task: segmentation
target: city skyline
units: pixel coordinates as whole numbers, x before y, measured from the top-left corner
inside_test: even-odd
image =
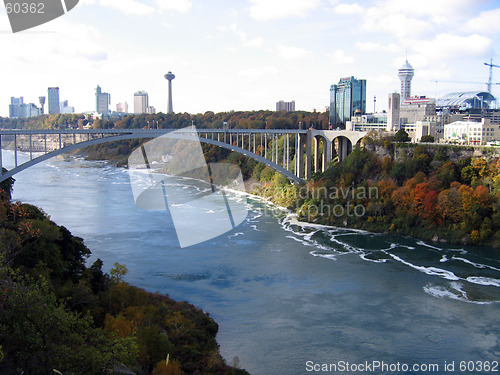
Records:
[[[412,81],[412,94],[438,98],[454,91],[486,90],[489,72],[486,62],[500,63],[499,51],[494,47],[500,45],[500,7],[496,1],[444,0],[439,2],[423,1],[417,3],[391,0],[360,2],[317,0],[310,1],[254,0],[210,4],[186,0],[126,0],[117,5],[101,0],[82,0],[78,6],[64,17],[26,32],[12,34],[4,8],[0,7],[0,46],[5,53],[0,56],[3,68],[0,78],[3,83],[0,95],[0,115],[7,117],[10,98],[23,96],[26,102],[37,103],[39,95],[46,95],[47,87],[58,86],[79,113],[95,109],[94,89],[98,83],[119,102],[133,102],[133,94],[139,87],[148,92],[158,111],[167,113],[168,83],[163,77],[166,71],[176,72],[175,112],[192,112],[273,109],[278,98],[294,97],[298,103],[297,110],[324,110],[329,103],[329,87],[343,77],[352,76],[367,80],[367,98],[378,97],[377,110],[387,109],[388,93],[401,91],[398,70],[407,59],[416,71]],[[500,82],[500,69],[494,68],[492,82]],[[500,85],[493,85],[492,94],[500,97]]]

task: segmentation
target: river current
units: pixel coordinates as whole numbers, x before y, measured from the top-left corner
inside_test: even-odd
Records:
[[[236,196],[231,199],[247,201],[248,215],[243,223],[231,231],[212,240],[186,248],[180,248],[169,212],[143,210],[135,206],[127,170],[111,166],[104,162],[91,162],[73,158],[56,158],[17,174],[13,198],[40,206],[57,224],[66,226],[74,235],[82,237],[92,253],[89,263],[101,257],[106,272],[117,262],[126,265],[129,271],[125,281],[153,292],[158,291],[179,300],[186,300],[208,312],[219,324],[218,340],[223,356],[230,365],[236,355],[241,367],[256,375],[307,374],[311,373],[354,374],[370,373],[383,374],[500,374],[500,251],[488,248],[437,244],[404,237],[376,234],[342,228],[327,227],[298,222],[293,215],[252,197]],[[4,167],[12,167],[13,153],[3,150]]]

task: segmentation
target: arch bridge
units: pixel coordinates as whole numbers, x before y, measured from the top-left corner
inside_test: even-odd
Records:
[[[299,183],[311,177],[314,171],[326,171],[335,154],[341,162],[367,133],[363,132],[340,130],[330,131],[326,130],[268,129],[196,129],[200,142],[214,145],[237,152],[254,159],[282,174],[293,182]],[[11,149],[14,153],[14,167],[3,174],[3,159],[0,151],[0,182],[34,165],[61,154],[94,145],[130,139],[146,139],[155,138],[173,132],[176,138],[192,139],[193,130],[189,128],[180,130],[166,129],[70,129],[48,130],[0,130],[0,149]],[[20,163],[19,152],[27,153],[28,160]]]

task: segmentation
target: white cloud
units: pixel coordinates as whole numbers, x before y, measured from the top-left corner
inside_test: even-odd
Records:
[[[249,0],[250,4],[250,13],[253,18],[260,21],[267,20],[300,16],[304,16],[307,11],[317,8],[321,4],[321,0]]]
[[[9,50],[9,54],[0,54],[0,64],[5,72],[0,74],[5,92],[0,95],[0,102],[7,102],[5,96],[24,96],[26,101],[37,103],[39,95],[45,95],[49,86],[61,86],[61,99],[68,99],[71,105],[75,105],[77,110],[83,111],[90,108],[82,108],[79,95],[83,92],[89,92],[89,97],[92,97],[92,86],[97,83],[93,79],[109,62],[108,50],[103,44],[103,39],[97,28],[87,25],[68,21],[66,17],[61,17],[53,21],[37,27],[35,31],[12,34],[5,38],[0,38],[0,50]],[[14,75],[9,72],[19,72]]]
[[[81,5],[97,5],[118,10],[128,15],[146,16],[155,14],[157,11],[161,12],[176,11],[182,13],[186,13],[192,8],[192,4],[190,0],[154,0],[156,7],[144,4],[144,3],[138,0],[80,0]]]
[[[437,82],[450,79],[453,77],[449,67],[444,63],[443,63],[438,66],[425,69],[419,69],[417,72],[419,80],[438,81]]]
[[[169,11],[173,10],[181,13],[185,13],[191,10],[192,6],[192,5],[191,1],[187,0],[155,0],[155,2],[158,7],[160,11]],[[122,0],[120,0],[121,3]]]
[[[155,9],[152,7],[139,2],[135,0],[122,0],[118,1],[114,0],[99,0],[98,4],[104,7],[112,8],[120,11],[128,15],[135,15],[140,16],[151,15],[155,13]]]
[[[364,8],[358,4],[357,3],[349,4],[344,3],[342,4],[336,5],[333,9],[334,12],[339,14],[346,15],[350,15],[359,14],[363,12]]]
[[[333,64],[350,64],[354,62],[354,57],[346,55],[345,51],[343,50],[337,50],[332,53],[328,54],[328,56]]]
[[[362,30],[370,32],[382,32],[396,36],[398,38],[410,38],[419,39],[423,37],[429,37],[439,32],[444,32],[443,27],[448,27],[448,32],[455,32],[463,31],[464,24],[472,14],[476,14],[479,7],[483,4],[488,4],[490,0],[422,0],[416,1],[384,0],[366,9]]]
[[[278,55],[283,58],[288,59],[301,59],[309,57],[312,57],[312,52],[308,50],[299,47],[291,46],[279,45],[278,48]]]
[[[357,42],[355,46],[358,50],[365,52],[382,51],[394,53],[399,53],[402,51],[402,47],[395,43],[391,43],[383,44],[376,42]]]
[[[264,39],[261,37],[257,37],[250,40],[244,42],[243,45],[247,47],[252,47],[259,48],[263,46],[264,44]]]
[[[431,40],[418,41],[413,47],[417,54],[424,58],[426,58],[429,63],[433,61],[445,60],[463,58],[485,57],[490,55],[492,51],[492,40],[484,36],[476,34],[468,36],[463,36],[448,34],[438,34]]]
[[[473,9],[477,9],[477,6],[481,3],[487,3],[489,0],[426,0],[412,1],[390,0],[386,0],[378,6],[382,11],[392,13],[398,13],[410,15],[413,17],[419,17],[424,16],[433,18],[434,17],[439,20],[443,18],[443,14],[446,18],[461,17],[468,16]]]
[[[374,77],[370,77],[370,82],[373,82],[380,85],[381,84],[383,85],[392,84],[399,81],[395,75],[382,74]]]
[[[90,62],[102,61],[106,60],[108,56],[106,50],[100,43],[101,35],[97,29],[91,26],[69,22],[63,16],[51,22],[38,26],[36,32],[28,32],[15,34],[8,38],[4,38],[0,44],[0,48],[11,51],[0,58],[0,62],[24,61],[29,65],[35,61],[52,67],[49,69],[57,71],[61,68],[61,62],[68,66],[77,60],[82,66]],[[52,30],[65,30],[60,33]],[[15,45],[22,46],[21,48],[14,48]],[[56,33],[58,38],[53,38]],[[44,69],[39,68],[41,72]],[[36,58],[40,55],[40,59]]]
[[[471,31],[485,33],[489,34],[496,33],[500,33],[500,8],[483,12],[477,17],[470,20],[466,24],[466,28]]]
[[[264,43],[264,39],[261,37],[257,37],[250,39],[247,38],[247,34],[239,28],[238,23],[233,23],[228,26],[224,25],[222,26],[218,26],[217,29],[222,32],[231,32],[238,36],[244,47],[262,47]]]
[[[384,32],[395,35],[397,37],[402,38],[408,36],[417,37],[431,34],[433,31],[433,27],[430,22],[410,17],[402,13],[389,13],[383,14],[379,8],[372,8],[368,10],[366,18],[362,28],[366,31],[371,32]]]

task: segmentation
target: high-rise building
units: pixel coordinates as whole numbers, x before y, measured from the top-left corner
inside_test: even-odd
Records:
[[[134,94],[134,113],[137,114],[147,113],[147,109],[149,105],[148,93],[144,91],[139,91]]]
[[[406,60],[404,65],[398,70],[398,75],[401,81],[401,100],[403,101],[411,97],[411,81],[414,75],[414,70],[412,66],[408,63],[408,60]]]
[[[387,121],[387,126],[386,131],[398,131],[400,128],[400,93],[390,93],[389,96],[389,101]]]
[[[128,103],[126,102],[122,102],[124,103],[118,103],[116,106],[116,111],[119,113],[128,113]]]
[[[102,92],[102,88],[98,85],[96,89],[96,112],[100,114],[105,114],[106,116],[109,112],[110,100],[110,94],[108,93]]]
[[[69,100],[64,100],[66,101],[60,102],[60,113],[64,114],[68,114],[76,112],[73,106],[69,106],[68,101]]]
[[[41,109],[36,106],[36,105],[32,103],[28,104],[24,103],[20,105],[20,109],[19,118],[27,118],[39,116],[41,115]]]
[[[149,114],[156,114],[156,110],[154,106],[148,106],[146,109],[146,113]]]
[[[23,97],[15,98],[16,97],[11,97],[11,103],[9,106],[9,117],[12,118],[19,118],[20,116],[20,107],[24,102],[24,101]]]
[[[59,89],[59,87],[49,87],[48,90],[48,108],[49,114],[56,114],[60,113]]]
[[[340,128],[345,129],[346,122],[349,121],[354,114],[358,114],[362,115],[366,113],[366,80],[363,79],[359,80],[352,77],[341,78],[338,84],[330,86],[330,126],[334,128]]]
[[[287,102],[281,100],[277,102],[276,103],[276,111],[295,111],[295,101]]]

